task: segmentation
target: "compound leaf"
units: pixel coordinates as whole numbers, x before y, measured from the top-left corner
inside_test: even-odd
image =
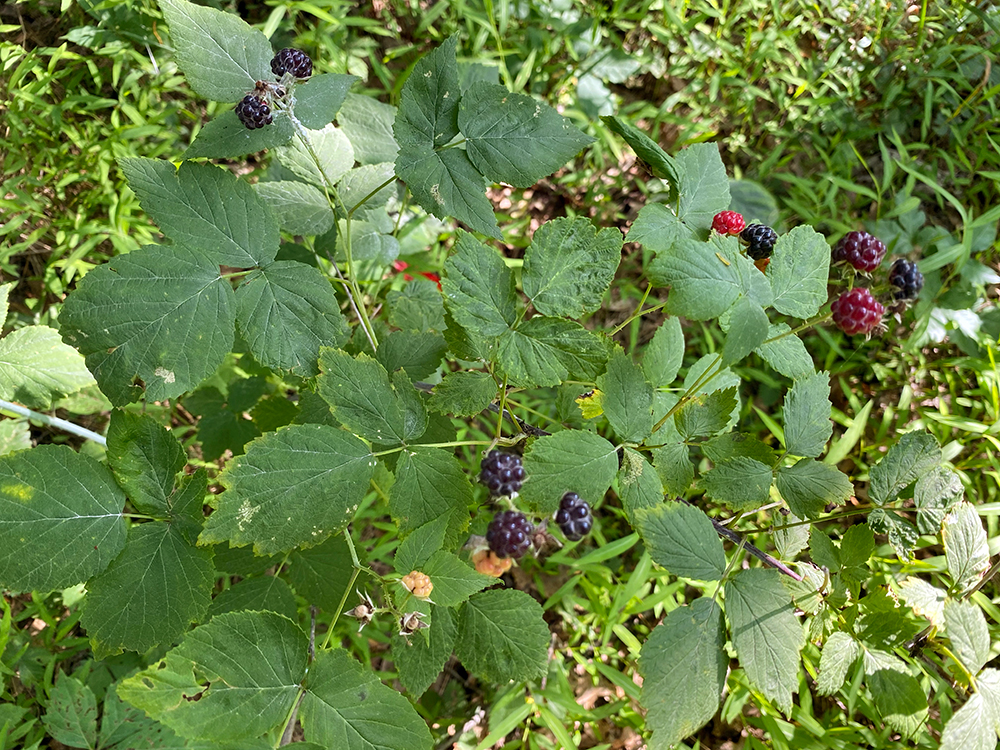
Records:
[[[976,584],[989,566],[990,555],[986,532],[975,506],[970,503],[962,502],[945,518],[942,534],[948,568],[956,593],[961,594]]]
[[[642,369],[624,352],[617,350],[609,360],[606,373],[597,379],[597,387],[603,394],[603,411],[619,438],[624,441],[639,442],[649,436],[652,426],[653,387],[647,382]]]
[[[752,510],[768,502],[772,477],[772,470],[769,466],[753,459],[741,456],[737,456],[718,463],[702,477],[701,484],[709,496],[738,511]]]
[[[778,469],[776,479],[777,488],[793,513],[800,518],[807,519],[816,518],[828,504],[840,504],[853,495],[854,489],[848,477],[834,467],[812,459],[803,459],[790,467],[783,466]]]
[[[15,401],[34,409],[48,409],[54,399],[76,392],[94,382],[94,378],[87,369],[83,358],[78,351],[64,343],[56,330],[43,325],[33,325],[14,330],[0,341],[0,398]]]
[[[516,320],[516,299],[513,275],[497,251],[484,245],[467,233],[460,231],[455,251],[445,264],[442,288],[450,313],[455,320],[476,337],[495,338],[509,330]]]
[[[773,294],[772,306],[780,312],[801,319],[815,315],[828,298],[829,267],[831,254],[826,240],[810,226],[800,225],[778,238],[768,270]]]
[[[387,445],[402,443],[407,439],[403,408],[391,384],[385,368],[376,360],[363,353],[354,358],[343,350],[324,348],[321,352],[319,362],[322,373],[317,382],[319,395],[329,403],[334,414],[346,427],[359,436],[377,443]]]
[[[529,386],[556,386],[569,377],[575,377],[587,380],[595,378],[607,360],[607,351],[601,339],[578,323],[560,318],[536,316],[514,330],[507,330],[498,341],[497,363],[511,385]]]
[[[796,380],[786,396],[784,408],[785,428],[785,443],[788,453],[796,456],[815,457],[820,456],[832,434],[833,426],[830,417],[831,411],[829,373],[819,372]]]
[[[460,463],[453,454],[439,448],[416,448],[404,451],[399,459],[396,470],[396,480],[389,493],[389,506],[391,514],[399,523],[402,534],[415,529],[441,516],[450,517],[446,539],[457,541],[459,533],[468,526],[469,518],[469,507],[473,498],[472,486]]]
[[[679,187],[679,218],[689,226],[698,229],[706,230],[710,227],[715,214],[728,208],[730,203],[729,182],[719,151],[718,145],[714,143],[698,143],[690,146],[678,152],[675,159],[680,169],[682,177]]]
[[[526,474],[530,479],[524,484],[520,494],[528,504],[542,514],[549,514],[556,510],[563,495],[567,492],[575,492],[593,505],[602,499],[618,471],[617,451],[611,443],[594,433],[575,430],[568,430],[536,439],[525,453],[523,463]]]
[[[510,589],[484,591],[471,597],[459,611],[458,634],[455,647],[456,655],[471,672],[491,682],[502,683],[512,680],[523,681],[540,676],[544,673],[550,636],[548,627],[543,619],[541,606],[529,595],[521,591]]]
[[[136,509],[143,513],[165,516],[168,510],[168,500],[174,487],[174,478],[187,462],[185,453],[177,439],[165,428],[150,417],[120,410],[113,410],[107,436],[107,455],[108,463],[119,485],[125,490]]]
[[[887,453],[870,471],[870,493],[873,501],[880,505],[891,502],[900,491],[939,464],[941,460],[941,451],[936,439],[931,434],[921,431],[914,431],[903,435],[898,442],[889,449]]]
[[[726,559],[722,543],[707,515],[696,507],[680,502],[661,502],[658,506],[650,508],[639,508],[634,511],[637,528],[654,561],[676,576],[708,581],[719,580],[725,571]]]

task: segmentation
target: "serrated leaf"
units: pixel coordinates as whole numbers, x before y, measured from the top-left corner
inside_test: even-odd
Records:
[[[908,737],[914,735],[923,724],[928,710],[927,697],[917,680],[909,674],[895,669],[879,669],[867,677],[867,684],[873,696],[875,704],[885,723]]]
[[[215,512],[208,518],[199,543],[211,544],[227,541],[237,546],[253,543],[255,553],[263,555],[286,551],[304,543],[315,544],[347,526],[367,490],[374,465],[369,447],[345,431],[323,425],[293,425],[253,441],[244,455],[233,459],[220,479],[227,491],[213,497]]]
[[[404,574],[419,569],[432,555],[443,547],[449,519],[447,515],[443,515],[418,527],[404,539],[397,549],[394,558],[394,567],[397,573]]]
[[[337,120],[341,128],[351,141],[358,164],[369,165],[395,161],[398,149],[393,132],[393,123],[397,111],[395,107],[382,103],[372,97],[348,93],[345,100],[338,113]]]
[[[308,146],[300,136],[287,145],[274,150],[281,165],[302,179],[321,189],[339,182],[353,167],[355,159],[352,146],[346,135],[331,123],[316,130],[307,130]],[[261,182],[257,184],[258,190],[268,183]],[[324,196],[323,204],[327,203]]]
[[[111,415],[107,438],[107,460],[118,484],[125,490],[136,509],[143,513],[165,516],[168,510],[168,500],[173,489],[175,476],[186,464],[186,456],[179,442],[169,431],[150,417],[114,409]]]
[[[715,463],[739,456],[750,458],[769,466],[774,466],[777,459],[777,453],[767,445],[751,435],[738,432],[727,432],[702,443],[701,448],[706,457]]]
[[[654,561],[676,576],[708,581],[721,579],[726,567],[726,559],[722,544],[708,516],[696,507],[677,501],[664,503],[652,508],[640,508],[635,511],[636,526]]]
[[[721,609],[710,598],[702,597],[692,603],[672,610],[652,632],[642,648],[639,666],[643,676],[642,701],[647,710],[647,723],[653,732],[650,750],[672,747],[704,726],[718,710],[725,684],[728,662],[724,647],[726,638]]]
[[[900,439],[870,471],[870,484],[869,491],[874,502],[881,505],[891,502],[900,491],[939,464],[941,460],[941,452],[936,439],[927,432],[915,431],[903,435]]]
[[[624,139],[647,165],[654,176],[669,181],[672,190],[667,200],[671,202],[675,199],[678,188],[683,178],[684,173],[682,167],[654,141],[650,137],[623,118],[614,116],[605,116],[600,119],[615,133]]]
[[[857,524],[849,528],[842,536],[840,547],[841,574],[850,581],[859,585],[868,579],[868,562],[875,549],[874,536],[870,527],[866,524]]]
[[[495,578],[479,573],[452,553],[445,550],[440,550],[431,556],[427,562],[422,565],[421,569],[430,579],[433,586],[431,597],[434,603],[442,607],[456,607],[474,594],[497,582]]]
[[[671,317],[665,320],[646,347],[642,362],[642,367],[647,379],[654,388],[669,386],[675,380],[683,360],[685,344],[679,318]]]
[[[297,605],[292,590],[284,580],[275,576],[263,576],[245,579],[223,591],[212,601],[208,611],[207,619],[230,612],[249,611],[271,611],[294,620],[297,615]]]
[[[34,409],[48,409],[54,399],[73,393],[93,383],[95,379],[86,368],[84,358],[73,348],[63,343],[58,332],[46,326],[32,325],[12,331],[0,341],[0,398],[17,402]]]
[[[609,228],[598,231],[587,218],[577,217],[555,219],[544,224],[535,232],[530,246],[525,254],[522,278],[523,289],[536,309],[544,315],[577,319],[599,308],[604,295],[608,289],[621,259],[622,235],[617,229]]]
[[[455,646],[455,654],[471,672],[491,682],[502,683],[512,680],[523,681],[538,677],[544,673],[550,636],[548,628],[543,619],[541,606],[525,592],[510,589],[484,591],[471,597],[459,611],[458,635]]]
[[[790,595],[781,583],[778,571],[754,568],[738,571],[725,586],[726,615],[730,622],[734,647],[751,683],[788,714],[792,709],[792,695],[798,690],[799,652],[804,642],[804,633],[795,615]]]
[[[396,140],[405,148],[407,144],[418,144],[432,147],[445,145],[459,133],[458,122],[459,100],[461,96],[456,58],[457,36],[451,36],[435,49],[418,60],[403,86],[400,95],[399,107],[393,129]]]
[[[257,80],[274,80],[269,65],[273,52],[269,41],[260,31],[251,27],[238,16],[182,0],[158,0],[169,27],[170,37],[178,63],[191,87],[203,97],[221,102],[237,102],[253,89]]]
[[[8,283],[0,285],[0,328],[5,325],[9,310],[9,295],[12,289],[16,286],[16,282],[8,282]]]
[[[919,535],[915,527],[892,511],[879,508],[875,508],[869,513],[868,522],[874,532],[888,535],[887,539],[899,558],[904,561],[909,561],[912,556],[912,552],[916,545]]]
[[[720,462],[701,477],[700,483],[708,496],[725,504],[734,510],[745,511],[754,509],[768,503],[772,479],[772,471],[770,467],[753,459],[742,457],[737,457]]]
[[[990,635],[986,620],[981,608],[972,602],[948,599],[944,604],[945,631],[952,644],[952,651],[969,674],[975,676],[990,658]]]
[[[163,232],[177,243],[202,252],[214,263],[242,268],[253,267],[273,260],[279,247],[279,230],[269,206],[247,181],[239,180],[231,171],[208,164],[184,162],[178,170],[170,161],[133,157],[122,157],[117,161],[131,189],[136,193],[144,210]]]
[[[225,159],[239,157],[284,145],[294,137],[295,130],[289,115],[284,112],[274,112],[272,124],[249,131],[239,120],[234,109],[227,109],[201,128],[194,141],[181,156],[185,160],[205,157],[217,159]]]
[[[516,320],[516,299],[513,275],[497,251],[484,245],[467,233],[460,232],[456,246],[456,251],[445,263],[442,287],[449,310],[457,323],[476,336],[488,338],[497,337],[509,330]]]
[[[602,402],[603,412],[620,439],[624,441],[637,443],[649,436],[652,426],[653,387],[648,383],[642,369],[624,352],[617,350],[609,360],[606,373],[596,379],[597,386],[603,395]]]
[[[97,711],[96,698],[93,692],[88,686],[76,679],[64,674],[59,678],[51,692],[43,721],[48,734],[55,740],[69,747],[93,749],[97,749]]]
[[[692,229],[681,221],[671,209],[658,203],[647,203],[639,212],[627,235],[627,242],[639,242],[648,249],[658,254],[670,251],[678,241],[684,240],[697,241],[698,237]]]
[[[941,750],[995,750],[1000,729],[1000,671],[993,669],[986,669],[977,677],[977,691],[953,716],[945,727],[941,737]]]
[[[946,592],[919,578],[908,576],[900,586],[900,593],[907,605],[919,616],[927,618],[935,627],[943,628],[944,622],[944,605],[947,598]]]
[[[377,443],[387,445],[403,443],[407,439],[403,409],[391,385],[386,370],[380,363],[363,353],[354,358],[342,350],[323,348],[321,352],[319,362],[322,373],[317,382],[319,395],[330,404],[334,414],[346,427],[360,436]]]
[[[620,469],[617,476],[620,499],[630,523],[635,527],[636,521],[636,511],[641,508],[654,508],[664,503],[664,490],[660,479],[654,467],[640,453],[625,447]]]
[[[401,369],[391,374],[390,379],[403,413],[404,439],[408,441],[416,440],[426,432],[430,423],[429,417],[424,406],[424,399],[416,389],[406,372]],[[452,433],[441,438],[441,443],[456,439],[453,431]],[[450,422],[444,420],[445,424],[450,426]]]
[[[434,611],[427,634],[428,638],[416,637],[407,640],[397,634],[392,636],[392,654],[399,671],[399,678],[406,691],[416,698],[424,693],[439,675],[452,654],[457,636],[457,626],[451,610],[439,606]]]
[[[435,386],[428,404],[428,408],[439,413],[457,416],[473,416],[485,410],[497,395],[497,385],[489,373],[460,371],[445,375],[441,382]]]
[[[679,187],[679,218],[692,227],[699,229],[709,229],[715,214],[728,208],[730,203],[729,183],[717,143],[697,143],[677,152],[675,159],[681,170],[682,178]]]
[[[695,437],[713,435],[728,427],[731,414],[738,402],[737,389],[733,387],[711,393],[707,395],[694,396],[675,413],[674,422],[679,434],[688,439]]]
[[[769,322],[766,314],[761,306],[748,297],[742,297],[730,311],[730,325],[721,354],[721,366],[727,366],[742,360],[758,347],[765,339],[768,333]]]
[[[986,532],[975,506],[963,501],[945,518],[942,534],[948,570],[952,578],[952,584],[956,594],[962,594],[977,583],[990,565],[990,555]]]
[[[610,442],[593,433],[576,430],[568,430],[536,439],[524,454],[523,466],[529,479],[524,483],[520,495],[533,509],[544,515],[555,512],[562,497],[566,492],[575,492],[593,505],[601,499],[611,484],[618,470],[617,450]]]
[[[305,82],[297,85],[295,89],[295,115],[305,128],[313,130],[323,129],[336,117],[351,87],[358,78],[352,75],[327,73],[312,76]]]
[[[785,398],[784,412],[785,428],[785,443],[788,453],[796,456],[817,457],[821,455],[832,434],[833,426],[830,417],[831,412],[829,374],[824,371],[804,377],[795,381]]]
[[[671,287],[666,309],[668,313],[696,320],[707,320],[717,318],[727,311],[745,291],[745,274],[741,272],[740,264],[750,264],[740,253],[736,241],[728,243],[703,242],[692,239],[679,239],[668,248],[658,253],[648,268],[649,278],[658,285]]]
[[[150,401],[172,398],[193,389],[212,374],[233,345],[234,298],[230,282],[221,277],[218,265],[207,260],[200,252],[181,247],[147,246],[115,258],[89,272],[65,302],[59,318],[63,339],[80,350],[101,388],[116,407],[142,397],[142,386],[134,384],[138,378],[145,387],[145,397]]]
[[[607,359],[607,351],[601,339],[578,323],[560,318],[536,316],[514,330],[509,330],[500,337],[497,346],[497,365],[511,385],[526,387],[558,385],[568,378],[590,380],[597,376]]]
[[[247,276],[236,290],[236,322],[242,336],[257,361],[273,369],[290,371],[305,378],[318,374],[317,360],[321,346],[336,347],[344,344],[349,334],[348,326],[341,313],[339,303],[328,279],[317,268],[293,261],[279,261],[258,269]]]
[[[357,209],[361,211],[384,207],[395,193],[397,187],[394,181],[394,165],[391,161],[356,167],[347,172],[337,184],[337,190],[346,211]],[[379,188],[377,192],[372,192]]]
[[[153,522],[131,527],[123,553],[102,573],[88,582],[88,595],[84,601],[81,622],[93,642],[106,652],[117,653],[124,649],[143,652],[162,644],[171,644],[181,636],[191,623],[201,620],[209,607],[215,577],[211,550],[199,549],[190,544],[171,523]]]
[[[519,187],[528,187],[560,168],[595,139],[580,131],[549,106],[527,95],[509,91],[506,87],[491,83],[479,82],[474,84],[460,97],[458,117],[459,130],[465,136],[467,153],[475,168],[491,181],[507,183]]]
[[[266,612],[238,612],[220,615],[189,632],[178,646],[167,652],[165,658],[119,684],[118,693],[122,698],[185,737],[222,741],[256,737],[280,725],[298,697],[300,684],[305,676],[308,659],[308,639],[295,623],[277,614]]]
[[[932,469],[917,480],[914,490],[914,505],[918,510],[916,518],[918,530],[923,534],[936,535],[941,529],[946,513],[962,500],[964,489],[959,475],[953,470],[939,466]]]
[[[33,447],[27,419],[14,419],[8,418],[0,421],[0,456]]]
[[[831,695],[841,688],[845,681],[851,667],[861,655],[861,646],[853,637],[844,632],[836,631],[830,635],[823,647],[820,660],[817,688],[821,695]]]
[[[776,525],[773,530],[772,536],[779,559],[792,560],[804,549],[808,546],[810,535],[810,524],[800,523],[804,520],[794,514],[790,513],[780,522],[786,526]]]
[[[107,467],[64,446],[42,445],[31,450],[0,457],[0,587],[15,591],[48,591],[65,588],[85,581],[106,568],[125,546],[126,528],[122,513],[126,498]]]
[[[390,324],[400,329],[422,331],[432,330],[443,332],[446,327],[444,317],[444,307],[442,294],[433,281],[419,278],[408,283],[401,291],[392,290],[388,293],[387,300],[390,307],[389,316]]]
[[[396,470],[396,480],[389,494],[389,506],[391,514],[399,523],[402,534],[415,529],[441,516],[450,517],[447,538],[457,542],[459,532],[468,526],[469,508],[473,498],[472,487],[461,465],[452,453],[439,448],[416,448],[402,452]]]
[[[114,690],[108,689],[105,694],[98,744],[102,750],[130,750],[143,747],[171,750],[185,747],[198,750],[199,745],[186,743],[167,727],[152,720],[141,711],[123,702]],[[244,746],[246,750],[268,750],[257,746]]]
[[[816,314],[822,305],[827,301],[830,257],[829,246],[823,236],[807,225],[800,225],[777,239],[768,271],[773,293],[772,305],[780,312],[803,320]]]
[[[428,332],[397,331],[380,340],[376,357],[389,373],[401,369],[413,380],[422,380],[437,371],[448,349],[447,343],[441,334]]]
[[[317,546],[294,549],[289,557],[290,564],[289,579],[298,594],[304,597],[312,604],[329,613],[336,611],[350,581],[353,569],[353,560],[347,543],[343,534],[336,534]],[[358,551],[359,559],[364,560],[364,549]]]
[[[811,459],[802,459],[792,466],[779,467],[776,477],[777,488],[793,513],[801,518],[810,519],[817,518],[827,505],[844,503],[854,492],[853,485],[845,475],[836,468]]]
[[[666,493],[673,495],[683,495],[694,479],[694,467],[691,461],[688,447],[680,438],[677,442],[668,441],[661,447],[653,450],[653,461]]]
[[[765,342],[758,346],[754,351],[779,373],[794,379],[811,375],[815,370],[812,358],[801,339],[796,335],[790,333],[791,329],[785,322],[770,325]]]
[[[295,181],[268,181],[256,183],[255,187],[258,197],[269,206],[281,228],[290,234],[311,236],[324,234],[334,226],[335,215],[323,192],[315,186]]]

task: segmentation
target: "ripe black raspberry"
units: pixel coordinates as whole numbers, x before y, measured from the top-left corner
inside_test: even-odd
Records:
[[[911,300],[916,299],[924,283],[924,277],[914,262],[904,258],[898,258],[891,267],[888,278],[889,283],[892,288],[892,296],[894,301]]]
[[[513,510],[507,510],[497,514],[490,523],[487,529],[486,538],[490,549],[499,557],[504,558],[508,557],[519,558],[525,554],[531,545],[531,536],[533,532],[533,526],[524,514]]]
[[[561,499],[559,509],[554,517],[563,533],[569,540],[578,541],[588,534],[592,528],[593,520],[589,504],[575,493],[568,492]]]
[[[759,224],[751,224],[741,232],[740,237],[748,243],[747,254],[750,258],[756,261],[768,258],[772,255],[774,245],[777,239],[777,234],[772,228]]]
[[[849,334],[869,333],[881,322],[885,307],[874,299],[867,288],[855,288],[843,294],[836,300],[832,304],[833,321],[840,329]]]
[[[489,489],[491,496],[498,497],[511,495],[519,491],[526,476],[522,464],[522,460],[519,455],[493,450],[482,460],[479,481]]]
[[[744,217],[736,211],[724,211],[716,214],[713,219],[712,228],[716,232],[726,235],[739,235],[746,226]]]
[[[252,95],[246,95],[236,106],[235,111],[238,118],[245,127],[251,130],[263,127],[273,122],[273,118],[269,106],[262,100]]]
[[[834,262],[846,262],[857,270],[871,273],[879,266],[886,252],[886,246],[879,240],[867,232],[852,231],[843,236],[833,248],[832,257]]]
[[[292,48],[283,48],[272,58],[270,65],[273,73],[280,78],[285,72],[289,72],[296,78],[308,78],[312,72],[312,61],[305,52]]]

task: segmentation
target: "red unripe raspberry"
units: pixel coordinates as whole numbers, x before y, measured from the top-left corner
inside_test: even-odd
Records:
[[[868,232],[852,231],[843,236],[832,250],[832,257],[834,262],[846,262],[859,271],[871,273],[879,266],[886,253],[886,245]]]
[[[834,323],[847,334],[869,333],[880,324],[885,310],[884,306],[874,299],[868,289],[859,287],[846,292],[833,302],[831,307]]]
[[[739,235],[745,227],[745,221],[743,216],[737,212],[733,211],[724,211],[716,214],[713,218],[712,229],[720,234],[729,235]]]

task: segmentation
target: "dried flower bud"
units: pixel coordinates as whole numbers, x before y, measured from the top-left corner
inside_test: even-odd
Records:
[[[401,637],[407,638],[418,630],[429,627],[429,624],[423,621],[424,613],[415,611],[403,615],[400,619],[400,629],[399,633]]]
[[[428,599],[433,589],[433,584],[430,579],[426,574],[417,571],[413,571],[401,579],[402,585],[416,597],[422,599]]]
[[[346,614],[359,620],[359,633],[365,626],[370,623],[375,613],[376,609],[372,601],[368,595],[362,594],[358,591],[358,596],[362,599],[361,603],[351,610],[346,613]]]
[[[472,561],[476,570],[482,574],[499,577],[510,569],[513,562],[511,558],[500,558],[491,550],[486,549],[478,551],[472,555]]]

